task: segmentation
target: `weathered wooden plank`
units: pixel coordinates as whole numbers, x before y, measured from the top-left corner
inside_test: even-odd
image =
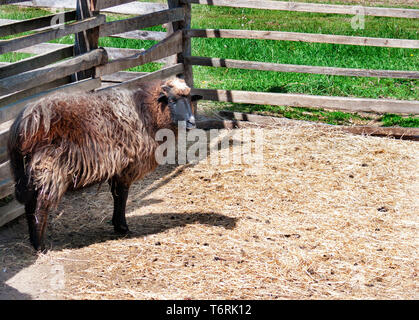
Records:
[[[70,47],[74,48],[74,45],[67,44],[53,43],[40,43],[35,45],[16,50],[13,52],[25,53],[37,55],[39,55],[51,52],[56,50]]]
[[[139,84],[148,82],[154,80],[161,80],[183,73],[184,69],[182,64],[180,63],[175,65],[168,67],[162,69],[130,80],[123,82],[119,84],[108,86],[106,88],[102,88],[96,91],[108,90],[109,89],[118,88],[129,89],[133,89],[137,88]]]
[[[27,58],[14,63],[11,63],[5,66],[0,67],[0,78],[4,78],[20,73],[39,68],[63,59],[73,56],[73,46],[63,48],[44,54],[33,57]]]
[[[128,3],[135,1],[133,0],[98,0],[95,6],[95,10],[100,10],[111,7],[122,5]]]
[[[19,21],[20,21],[22,20],[8,19],[0,19],[0,26],[6,25],[12,23]]]
[[[12,178],[10,166],[10,161],[6,161],[0,164],[0,199],[1,199],[13,193],[14,189],[14,183]],[[1,220],[1,215],[0,218]]]
[[[68,22],[76,18],[76,11],[67,11],[67,12],[30,19],[20,21],[16,21],[0,26],[0,37],[16,34],[24,32],[52,26],[57,25],[57,23],[61,23]]]
[[[16,117],[21,110],[29,103],[37,100],[41,98],[49,95],[54,94],[59,91],[64,92],[69,92],[73,93],[79,91],[90,91],[100,87],[101,83],[100,79],[88,79],[73,83],[67,84],[63,86],[45,91],[35,95],[5,106],[0,108],[0,122],[8,121]]]
[[[1,148],[0,146],[0,161],[2,162],[7,160],[8,158],[7,148],[6,146],[2,146]]]
[[[135,66],[141,65],[158,60],[171,55],[181,52],[182,48],[182,32],[178,31],[170,36],[164,40],[158,43],[149,49],[131,56],[111,61],[104,65],[96,68],[96,75],[100,77],[101,76],[114,73],[115,72],[128,69]]]
[[[60,8],[64,8],[75,9],[76,7],[76,0],[38,0],[34,1],[19,1],[19,6],[30,7],[41,7]]]
[[[16,201],[17,200],[13,200],[13,201],[2,207],[0,207],[0,226],[2,226],[11,221],[24,214],[24,206]]]
[[[8,134],[9,129],[12,124],[13,121],[11,120],[9,121],[8,121],[1,123],[0,128],[0,147],[5,146],[6,146],[7,142]],[[4,161],[0,161],[0,163],[2,162]]]
[[[109,60],[113,60],[130,57],[136,54],[139,54],[145,51],[145,49],[134,49],[122,48],[104,47],[108,55]],[[152,62],[161,63],[166,63],[167,58],[163,58],[154,61]]]
[[[295,32],[269,31],[243,30],[215,29],[193,29],[188,32],[188,35],[192,37],[211,38],[227,38],[250,39],[271,40],[294,41],[339,44],[351,45],[384,47],[395,48],[406,48],[419,49],[419,40],[379,38],[337,35],[319,34],[315,34]]]
[[[259,92],[237,91],[205,89],[193,89],[193,93],[201,95],[207,100],[265,105],[292,106],[303,107],[324,108],[336,110],[341,110],[353,112],[397,113],[400,114],[419,114],[419,101],[377,99],[321,96],[298,94],[269,93]]]
[[[131,31],[118,34],[112,35],[110,35],[110,37],[121,38],[129,39],[142,40],[148,40],[159,41],[163,40],[167,36],[166,32],[154,31],[138,30],[135,30]]]
[[[76,33],[99,26],[105,22],[106,18],[104,15],[100,15],[80,21],[79,21],[68,24],[66,24],[64,28],[53,28],[33,34],[7,40],[0,40],[0,54],[8,52],[13,51],[40,43],[45,42],[71,34]]]
[[[200,4],[204,4],[218,6],[261,9],[302,12],[327,13],[353,15],[357,14],[357,7],[359,11],[360,6],[339,5],[295,2],[256,0],[181,0],[189,3]],[[419,18],[419,10],[414,9],[394,8],[372,7],[361,7],[362,13],[366,16],[394,17],[401,18]]]
[[[101,77],[102,82],[108,82],[119,83],[134,79],[148,74],[148,72],[136,72],[124,71],[120,71],[115,73]]]
[[[294,125],[298,126],[305,125],[309,125],[321,129],[330,129],[347,132],[349,133],[363,135],[380,136],[393,137],[402,139],[406,139],[418,141],[419,139],[419,128],[386,127],[368,126],[340,126],[321,123],[316,123],[307,121],[295,120],[277,117],[266,116],[246,113],[227,111],[224,110],[219,112],[221,116],[240,123],[245,122],[249,122],[264,126],[274,126]]]
[[[111,7],[105,7],[103,6],[107,6],[106,1],[102,4],[102,0],[97,0],[96,8],[102,7],[100,10],[102,12],[108,12],[122,14],[142,15],[147,13],[159,11],[167,9],[167,5],[159,3],[150,3],[135,1],[124,4]],[[76,0],[38,0],[34,2],[30,1],[24,2],[20,4],[21,6],[34,7],[67,8],[74,9],[76,8]]]
[[[0,5],[12,4],[16,4],[19,3],[19,4],[23,2],[28,2],[25,0],[0,0]]]
[[[51,82],[44,84],[25,90],[20,91],[9,95],[0,97],[0,107],[2,107],[15,102],[22,99],[32,96],[41,92],[67,84],[71,82],[71,78],[72,77],[68,76],[63,78],[55,80]]]
[[[11,76],[6,78],[0,79],[0,95],[5,95],[15,91],[27,89],[47,83],[66,76],[82,70],[86,70],[93,67],[103,64],[107,62],[107,55],[105,50],[103,48],[94,50],[82,55],[60,62],[51,66],[48,66],[19,74]]]
[[[110,35],[110,37],[121,38],[140,40],[150,40],[159,41],[163,40],[166,36],[166,32],[155,31],[139,30],[132,30],[134,31],[125,32],[120,34]],[[23,20],[0,19],[0,26],[23,21]]]
[[[203,57],[188,57],[187,61],[193,65],[217,67],[235,68],[253,70],[285,72],[307,73],[314,74],[336,75],[345,76],[368,77],[393,78],[419,79],[419,71],[407,71],[385,70],[377,70],[359,69],[347,68],[325,67],[285,64],[281,64],[261,62],[240,60],[223,59]]]
[[[5,197],[13,194],[14,192],[14,181],[10,178],[6,179],[4,179],[0,181],[0,199],[5,198]]]
[[[7,161],[8,157],[7,150],[7,142],[9,134],[9,130],[14,120],[10,120],[5,122],[0,125],[0,163]]]
[[[135,30],[142,29],[170,22],[176,21],[180,21],[184,19],[184,12],[182,8],[173,8],[175,9],[170,9],[143,15],[141,16],[126,19],[114,21],[106,23],[100,27],[100,37],[103,37]]]
[[[104,12],[108,12],[122,14],[141,15],[159,11],[166,10],[167,9],[167,5],[159,3],[148,3],[144,2],[134,1],[134,2],[112,7],[102,9],[101,11]]]
[[[73,48],[73,45],[66,45],[54,43],[41,43],[30,47],[18,50],[17,52],[33,54],[44,54],[52,52],[59,49],[69,48]],[[125,57],[146,51],[143,49],[132,49],[124,48],[104,47],[108,55],[109,60],[119,59],[120,58]],[[165,63],[165,58],[155,62]]]
[[[8,161],[7,161],[0,164],[0,178],[1,180],[5,179],[9,179],[11,176],[10,162]]]

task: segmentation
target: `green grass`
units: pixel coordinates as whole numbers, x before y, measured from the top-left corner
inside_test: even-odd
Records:
[[[390,126],[412,127],[419,127],[419,119],[416,115],[416,117],[410,116],[412,117],[401,117],[400,115],[390,114],[386,114],[381,118],[382,124],[382,125],[387,127]]]
[[[16,62],[29,57],[33,56],[34,55],[23,53],[14,52],[10,52],[5,54],[0,55],[0,62]]]
[[[192,40],[193,55],[244,60],[291,64],[353,68],[400,70],[419,70],[419,49],[405,49],[353,46],[282,41],[234,39],[202,39],[196,38]],[[218,68],[195,66],[194,71],[195,86],[201,88],[271,92],[353,97],[398,99],[405,100],[419,100],[419,80],[365,78],[304,74]],[[419,39],[419,20],[375,17],[366,17],[365,30],[353,30],[350,24],[352,16],[234,8],[228,8],[200,5],[193,5],[192,28],[214,28],[287,31],[298,32],[409,39]],[[317,121],[338,124],[364,121],[356,116],[340,112],[332,113],[321,110],[266,106],[247,106],[247,111],[274,113],[291,118]],[[100,38],[100,46],[112,47],[146,49],[157,42],[114,38]],[[17,19],[29,18],[50,13],[37,9],[22,10],[16,13],[7,6],[0,8],[0,18]],[[417,126],[417,119],[410,117],[399,119],[389,116],[382,121],[383,125]],[[162,64],[154,63],[129,69],[131,71],[142,71],[148,72],[158,70]],[[51,42],[74,44],[74,36],[68,36]],[[108,14],[107,21],[122,19],[127,16]],[[20,58],[1,54],[0,61]],[[165,31],[161,26],[148,29],[156,31]],[[244,106],[229,106],[238,110]]]

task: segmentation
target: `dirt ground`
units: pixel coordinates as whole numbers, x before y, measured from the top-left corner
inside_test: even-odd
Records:
[[[125,238],[114,235],[110,222],[113,204],[108,186],[94,187],[67,194],[59,208],[51,214],[48,229],[48,253],[36,255],[29,245],[25,220],[20,219],[0,228],[0,299],[418,299],[418,212],[419,150],[417,142],[359,136],[315,129],[308,125],[264,129],[263,167],[257,166],[258,170],[247,164],[211,164],[206,157],[196,164],[162,166],[155,172],[131,188],[127,208],[127,219],[131,232]],[[238,144],[229,151],[239,152]]]

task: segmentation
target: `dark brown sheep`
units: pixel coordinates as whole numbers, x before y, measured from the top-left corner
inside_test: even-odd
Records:
[[[51,208],[56,208],[65,192],[71,189],[79,189],[96,183],[109,182],[114,200],[114,210],[112,222],[117,233],[126,233],[128,229],[125,218],[125,207],[129,189],[131,184],[156,168],[155,151],[159,144],[155,139],[156,131],[165,128],[174,129],[179,121],[186,121],[187,126],[194,127],[194,120],[190,105],[191,101],[199,98],[190,96],[190,89],[183,80],[176,78],[171,80],[154,82],[132,91],[117,89],[92,93],[57,94],[28,105],[20,114],[11,126],[8,148],[13,175],[16,183],[15,192],[17,200],[24,204],[31,242],[36,250],[44,250],[44,237],[48,212]]]

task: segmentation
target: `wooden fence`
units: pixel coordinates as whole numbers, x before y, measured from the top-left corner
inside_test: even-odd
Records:
[[[0,199],[13,194],[13,184],[7,159],[6,142],[11,122],[27,103],[58,91],[78,91],[105,90],[110,87],[133,88],[142,82],[182,74],[189,85],[193,88],[193,77],[192,66],[203,66],[284,72],[292,72],[344,76],[419,79],[419,71],[374,70],[295,65],[235,60],[210,57],[197,57],[191,55],[191,39],[195,37],[204,38],[230,38],[309,42],[353,45],[419,49],[419,40],[377,38],[275,31],[191,29],[191,4],[198,4],[233,7],[351,15],[355,14],[353,6],[275,1],[233,0],[168,0],[167,4],[145,3],[129,0],[40,0],[34,1],[0,0],[1,5],[13,3],[25,6],[64,7],[71,10],[62,13],[21,21],[4,21],[0,28],[0,37],[14,35],[9,39],[0,41],[0,54],[11,52],[31,53],[35,56],[13,63],[0,63]],[[194,88],[194,92],[202,95],[209,100],[243,103],[316,107],[352,111],[364,111],[419,114],[419,101],[318,96],[290,94],[200,89]],[[157,40],[157,44],[147,50],[108,48],[98,48],[99,37],[114,37],[132,39]],[[392,17],[414,19],[419,19],[419,10],[395,8],[363,7],[363,13],[368,16]],[[15,200],[0,208],[0,226],[21,214],[24,209]],[[140,73],[123,71],[129,68],[151,62],[164,62],[166,67],[152,73]],[[103,12],[110,12],[136,15],[135,17],[109,22]],[[75,34],[74,46],[47,42],[71,34]],[[167,32],[145,31],[141,29],[163,24],[167,26]],[[28,35],[18,35],[29,31]]]

